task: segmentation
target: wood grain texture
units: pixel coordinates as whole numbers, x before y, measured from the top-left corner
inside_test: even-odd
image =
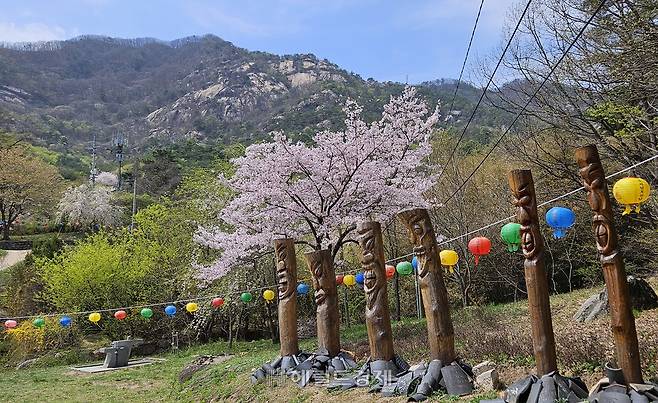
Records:
[[[517,211],[516,213],[517,221],[521,226],[521,243],[523,254],[525,258],[524,267],[531,323],[534,354],[538,375],[543,375],[557,370],[556,350],[553,330],[549,296],[549,287],[544,258],[544,244],[539,225],[534,184],[531,172],[527,170],[515,170],[510,172],[508,179]]]
[[[382,232],[380,223],[370,221],[361,223],[357,226],[358,240],[362,254],[361,263],[364,274],[364,287],[366,302],[366,308],[365,312],[371,359],[376,360],[392,360],[394,356],[393,342],[387,293],[387,283]]]
[[[614,217],[611,205],[607,182],[597,149],[594,144],[576,149],[575,156],[587,195],[588,201],[593,211],[593,228],[609,298],[611,325],[615,344],[617,364],[622,370],[626,383],[643,383],[639,350],[634,318],[632,312],[632,303],[629,292],[623,258],[621,252],[618,248],[618,237],[614,222]]]
[[[274,243],[278,289],[278,317],[279,329],[280,351],[281,356],[297,355],[299,351],[297,321],[297,295],[296,291],[297,283],[297,268],[294,241],[293,239],[276,239]]]
[[[312,279],[315,292],[316,312],[318,346],[320,350],[326,349],[330,357],[336,356],[341,350],[340,340],[339,325],[340,325],[337,289],[335,274],[331,251],[327,250],[319,250],[303,254],[306,260],[312,275]]]
[[[456,359],[453,324],[451,319],[448,296],[443,277],[436,237],[428,211],[424,209],[410,209],[398,213],[398,217],[407,227],[410,241],[414,246],[414,251],[418,260],[418,277],[425,314],[427,321],[428,337],[431,359],[439,359],[445,364],[450,363]]]

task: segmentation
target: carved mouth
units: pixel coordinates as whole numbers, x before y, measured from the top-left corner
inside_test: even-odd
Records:
[[[323,289],[319,289],[315,291],[315,301],[317,305],[319,305],[323,304],[326,298],[326,294],[324,290]]]
[[[286,294],[289,290],[289,285],[287,273],[286,271],[278,271],[277,274],[278,286],[279,296],[282,297],[286,295]]]
[[[375,268],[374,264],[371,264],[368,269],[365,269],[364,278],[364,290],[367,294],[368,293],[372,292],[376,285],[377,281],[377,277],[375,272]]]

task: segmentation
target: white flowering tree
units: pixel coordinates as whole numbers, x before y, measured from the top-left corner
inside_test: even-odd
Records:
[[[110,187],[116,187],[118,184],[118,178],[116,174],[110,172],[104,171],[105,172],[101,172],[96,176],[95,181],[95,183],[98,184]]]
[[[105,226],[114,226],[119,225],[122,213],[120,208],[111,203],[111,196],[112,188],[105,186],[93,186],[86,184],[75,187],[70,187],[64,194],[58,205],[58,211],[61,216],[67,217],[68,221],[76,225],[91,227],[96,225]]]
[[[335,257],[342,245],[352,241],[356,221],[368,218],[385,222],[391,219],[400,209],[415,206],[427,206],[422,196],[435,182],[435,176],[426,164],[431,150],[430,137],[438,118],[438,107],[431,113],[425,103],[418,99],[414,89],[408,87],[400,96],[392,97],[384,109],[381,119],[371,123],[364,122],[361,116],[362,108],[350,100],[344,108],[346,130],[337,132],[323,131],[316,134],[311,144],[294,143],[280,133],[275,133],[273,142],[248,146],[244,156],[233,160],[236,170],[231,178],[219,177],[236,195],[228,205],[220,211],[219,225],[209,228],[200,228],[196,237],[197,241],[221,252],[221,257],[213,265],[201,268],[201,277],[207,280],[219,279],[232,268],[257,254],[268,251],[274,238],[291,237],[316,249],[329,248]]]

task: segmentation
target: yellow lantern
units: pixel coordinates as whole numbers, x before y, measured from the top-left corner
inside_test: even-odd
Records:
[[[650,186],[648,182],[642,178],[632,177],[626,177],[616,182],[613,187],[613,194],[616,200],[626,207],[622,215],[626,215],[631,213],[633,207],[635,207],[635,211],[639,213],[641,204],[645,202],[650,197]]]
[[[456,265],[459,259],[457,252],[453,250],[442,250],[440,253],[441,264],[448,267],[448,271],[451,273],[455,270],[452,268]]]
[[[198,304],[194,302],[190,302],[185,305],[185,308],[188,312],[193,313],[197,311],[198,309]]]
[[[356,279],[354,275],[348,274],[349,275],[345,275],[343,279],[343,283],[347,286],[354,286],[356,283]]]
[[[266,301],[268,303],[272,302],[274,300],[275,296],[275,292],[269,289],[268,289],[263,292],[263,297]]]
[[[94,313],[89,314],[88,318],[92,323],[96,323],[100,321],[101,317],[101,314],[97,312],[92,312]]]

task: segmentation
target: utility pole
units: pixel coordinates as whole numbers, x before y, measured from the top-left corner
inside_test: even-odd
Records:
[[[122,180],[122,165],[124,157],[123,154],[125,143],[125,139],[123,133],[118,132],[115,138],[113,143],[116,151],[115,155],[119,165],[117,190],[121,190]]]
[[[90,178],[91,186],[94,187],[95,185],[95,181],[98,174],[98,172],[96,166],[96,133],[94,133],[93,138],[92,147],[91,152],[92,150],[92,158],[90,174]]]

